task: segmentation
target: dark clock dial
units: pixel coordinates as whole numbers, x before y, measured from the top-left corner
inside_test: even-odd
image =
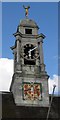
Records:
[[[29,56],[29,50],[33,49],[35,47],[31,44],[26,44],[26,46],[24,46],[24,54],[25,52],[24,57],[26,57],[28,59],[33,59],[34,55],[35,55],[35,51],[31,51],[31,54]]]
[[[24,47],[24,58],[29,60],[33,60],[37,57],[38,53],[38,51],[37,50],[33,50],[31,49],[34,49],[34,46],[31,44],[26,44]],[[32,51],[30,53],[30,50],[32,50]]]

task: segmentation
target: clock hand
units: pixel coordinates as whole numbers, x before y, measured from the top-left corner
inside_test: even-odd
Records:
[[[29,50],[30,52],[39,47],[38,46],[34,47],[34,48]]]
[[[39,47],[37,45],[35,48],[31,49],[28,51],[29,55],[30,58],[31,56],[31,51],[35,50],[35,49]]]
[[[31,57],[31,50],[29,50],[28,53],[29,53],[29,57]]]

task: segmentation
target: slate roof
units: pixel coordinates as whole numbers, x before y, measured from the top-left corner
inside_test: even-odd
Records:
[[[19,120],[21,119],[19,118],[28,118],[28,119],[29,120],[29,118],[39,118],[41,119],[39,120],[43,119],[41,120],[46,120],[48,108],[44,107],[32,107],[20,106],[16,106],[14,102],[13,94],[10,92],[3,92],[2,95],[2,120],[8,119],[6,120],[12,120],[14,118],[16,120],[20,119]],[[60,108],[60,102],[59,104],[60,100],[60,97],[54,97],[53,100],[50,113],[49,118],[48,120],[58,120],[60,117],[60,113],[58,111]],[[51,95],[49,98],[51,99]]]

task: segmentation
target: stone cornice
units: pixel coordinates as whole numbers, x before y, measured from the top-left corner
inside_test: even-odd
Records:
[[[13,34],[15,37],[19,35],[21,38],[32,38],[36,39],[42,37],[44,39],[46,36],[45,35],[41,33],[37,35],[27,34],[22,34],[21,32],[17,32]]]

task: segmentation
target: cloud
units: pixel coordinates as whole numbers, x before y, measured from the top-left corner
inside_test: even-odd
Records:
[[[52,80],[50,77],[48,81],[49,87],[49,93],[52,94],[53,90],[53,86],[56,85],[55,90],[55,92],[54,93],[58,95],[59,93],[60,95],[60,86],[59,88],[60,84],[60,79],[59,81],[60,77],[60,76],[56,75],[53,75],[53,76]]]
[[[0,91],[9,91],[9,87],[11,83],[13,72],[13,60],[12,59],[4,58],[0,58]]]
[[[0,61],[0,91],[9,91],[9,88],[11,83],[13,72],[13,60],[11,59],[5,58],[1,58]],[[59,94],[60,92],[60,86],[59,88],[60,84],[60,79],[59,81],[60,77],[60,75],[58,78],[58,75],[53,75],[53,76],[51,79],[50,77],[48,81],[49,87],[49,93],[51,94],[53,90],[53,86],[55,83],[56,87],[55,90],[55,94]]]

